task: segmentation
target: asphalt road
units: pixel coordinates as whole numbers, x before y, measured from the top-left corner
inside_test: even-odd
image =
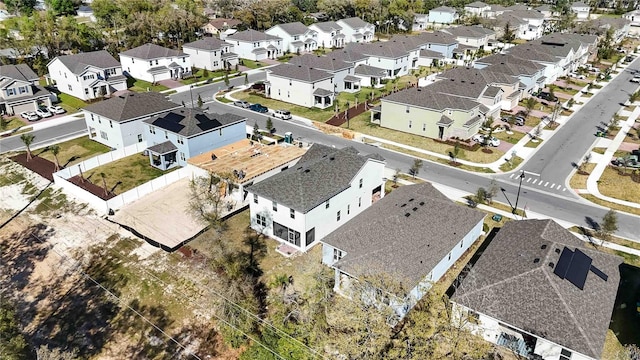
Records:
[[[35,149],[59,142],[69,138],[81,136],[87,132],[87,129],[84,118],[81,118],[61,125],[36,130],[31,132],[35,137],[34,141],[31,148]],[[20,139],[20,135],[15,135],[10,137],[0,139],[0,153],[17,150],[21,150],[25,148],[23,143]]]
[[[227,88],[223,81],[216,83],[194,87],[189,91],[169,95],[170,100],[179,104],[183,103],[189,105],[193,99],[194,104],[197,103],[198,94],[204,102],[211,101],[215,93]],[[248,74],[248,79],[250,83],[266,80],[266,74],[263,72]],[[241,86],[245,84],[245,76],[229,79],[229,86]]]

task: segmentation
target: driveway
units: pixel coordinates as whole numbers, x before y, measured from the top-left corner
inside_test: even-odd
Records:
[[[168,79],[166,80],[162,80],[158,81],[158,83],[171,89],[176,88],[183,86],[185,85],[180,82],[176,80]]]

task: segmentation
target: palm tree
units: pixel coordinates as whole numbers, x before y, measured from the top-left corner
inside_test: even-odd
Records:
[[[52,145],[50,148],[55,160],[55,170],[56,172],[60,170],[59,160],[57,156],[59,154],[60,150],[60,149],[59,145]]]
[[[105,173],[102,172],[99,174],[102,180],[104,192],[104,196],[107,196],[108,194],[107,186],[106,181],[106,177]]]
[[[21,135],[20,139],[24,144],[26,148],[27,154],[27,162],[32,158],[30,146],[33,142],[36,136],[30,133],[26,133],[26,134]]]
[[[530,97],[525,100],[524,105],[526,109],[526,111],[527,117],[535,107],[537,105],[537,101],[532,97]]]
[[[282,297],[284,300],[284,298],[286,294],[286,290],[290,283],[290,277],[284,274],[278,274],[280,275],[276,275],[272,283],[272,286],[276,288],[280,288],[282,292]]]

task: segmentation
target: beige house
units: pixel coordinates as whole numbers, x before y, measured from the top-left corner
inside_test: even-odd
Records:
[[[219,18],[212,19],[201,28],[205,34],[216,35],[228,29],[234,29],[241,24],[241,21],[235,19]]]
[[[453,137],[458,137],[462,139],[467,139],[477,133],[484,117],[482,108],[487,108],[478,102],[467,98],[439,93],[431,91],[427,88],[417,87],[397,92],[381,99],[381,107],[372,110],[372,122],[378,124],[383,127],[436,139],[447,139]]]

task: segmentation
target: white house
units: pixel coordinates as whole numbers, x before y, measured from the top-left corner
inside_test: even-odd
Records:
[[[583,241],[551,220],[521,220],[506,223],[482,253],[469,272],[462,277],[461,283],[451,298],[456,321],[462,320],[470,330],[487,341],[507,348],[524,358],[548,360],[581,360],[602,358],[620,279],[620,257],[585,247]]]
[[[185,76],[191,74],[191,60],[189,55],[181,51],[167,48],[154,44],[149,43],[126,51],[119,54],[123,69],[128,76],[138,79],[153,83],[163,80],[172,79],[181,79]]]
[[[351,17],[353,18],[342,19],[335,22],[342,28],[342,32],[345,36],[345,43],[355,42],[358,43],[367,43],[372,41],[375,33],[375,25],[364,21],[358,17]]]
[[[16,115],[21,112],[26,111],[34,111],[41,105],[48,106],[52,105],[51,100],[52,94],[43,87],[38,84],[39,78],[27,64],[18,64],[16,65],[4,65],[0,66],[0,115]]]
[[[378,273],[390,276],[405,286],[405,294],[390,294],[383,302],[391,305],[399,318],[404,317],[408,312],[426,293],[434,282],[438,282],[452,266],[481,236],[485,214],[480,211],[456,204],[428,183],[400,187],[356,216],[348,223],[331,233],[323,239],[322,262],[335,270],[335,291],[346,296],[350,295],[349,282],[356,281],[362,275],[374,275]],[[389,289],[379,289],[384,294],[389,294]]]
[[[464,6],[464,11],[468,14],[472,16],[485,17],[487,17],[488,12],[491,10],[491,6],[481,1],[475,1]]]
[[[276,25],[265,31],[266,34],[281,38],[283,42],[283,49],[292,53],[310,52],[317,49],[317,32],[308,28],[308,27],[300,22],[289,23]]]
[[[410,54],[400,42],[388,41],[386,42],[378,42],[367,44],[349,44],[347,48],[365,55],[369,57],[368,64],[375,67],[386,70],[386,78],[396,78],[408,74],[412,64],[410,60]]]
[[[233,52],[233,45],[214,37],[204,37],[203,39],[192,42],[183,45],[183,51],[190,56],[192,66],[197,68],[210,70],[231,69],[237,65],[239,60],[237,54]]]
[[[350,63],[328,55],[321,56],[310,54],[300,55],[302,56],[293,57],[289,62],[290,64],[306,66],[307,67],[324,71],[332,75],[333,76],[334,90],[337,92],[347,91],[345,92],[358,92],[361,88],[360,81],[362,80],[358,77],[354,76],[354,66]]]
[[[360,155],[353,147],[338,149],[318,144],[314,144],[300,159],[296,165],[247,188],[250,203],[251,227],[260,232],[300,251],[306,251],[324,239],[328,234],[342,226],[369,207],[378,199],[384,197],[384,173],[385,161],[378,155]]]
[[[636,27],[640,26],[640,10],[633,10],[623,15],[623,19],[624,18],[630,21],[630,26],[632,26]]]
[[[526,22],[527,26],[520,35],[518,33],[518,38],[525,40],[533,40],[539,38],[543,35],[545,28],[545,18],[543,14],[537,11],[533,10],[514,10],[507,13]]]
[[[282,38],[256,31],[257,30],[249,29],[248,30],[237,32],[226,37],[224,40],[234,45],[234,52],[236,52],[240,58],[258,61],[265,59],[274,59],[283,55],[283,42]]]
[[[463,26],[451,27],[443,29],[440,31],[450,34],[455,37],[459,44],[467,45],[476,48],[484,48],[488,46],[490,40],[495,40],[495,32],[478,25],[473,26]]]
[[[317,42],[319,48],[340,48],[344,46],[346,42],[346,37],[343,31],[342,27],[335,22],[331,21],[316,23],[309,25],[309,29],[316,31],[317,35]]]
[[[147,140],[147,150],[151,165],[163,170],[178,166],[186,166],[188,158],[246,139],[246,117],[227,113],[223,114],[207,113],[195,108],[187,108],[181,107],[150,118],[144,121],[145,133]]]
[[[122,74],[122,68],[119,62],[105,50],[90,52],[71,55],[59,56],[50,61],[47,65],[49,73],[48,80],[52,81],[60,92],[79,98],[83,100],[88,100],[110,95],[113,92],[127,89],[126,77]]]
[[[333,105],[335,95],[333,75],[325,71],[311,68],[304,65],[281,64],[267,69],[267,79],[265,83],[265,91],[268,97],[278,100],[310,108],[313,107],[326,108]]]
[[[576,15],[576,20],[585,20],[589,18],[590,10],[590,6],[580,1],[576,1],[578,2],[573,2],[571,5],[571,11],[575,13]]]
[[[411,30],[415,32],[424,30],[428,28],[429,24],[428,18],[428,14],[420,14],[416,13],[415,15],[414,13],[414,19]]]
[[[115,96],[88,106],[82,109],[90,138],[113,149],[120,149],[133,144],[146,141],[147,137],[144,129],[143,120],[170,110],[179,108],[181,106],[166,99],[164,95],[152,92],[132,93]]]
[[[429,14],[428,17],[429,23],[444,24],[451,24],[455,22],[459,18],[459,14],[458,14],[456,9],[446,6],[442,6],[429,10]]]

